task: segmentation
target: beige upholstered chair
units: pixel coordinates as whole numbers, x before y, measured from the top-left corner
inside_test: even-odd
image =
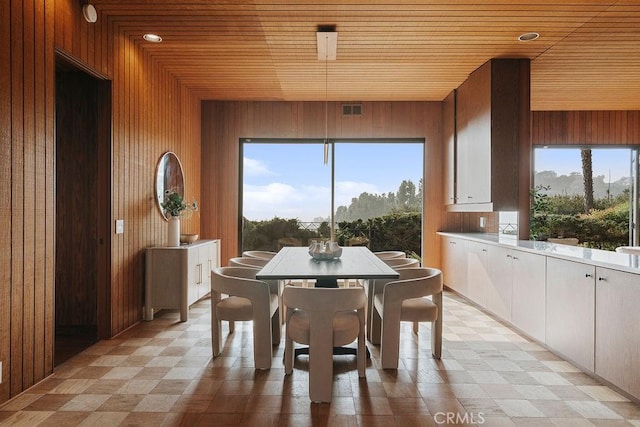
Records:
[[[268,260],[259,258],[243,256],[244,257],[234,257],[229,259],[229,266],[235,266],[251,268],[257,269],[259,270],[267,264]]]
[[[234,333],[234,321],[253,321],[253,332],[254,364],[256,369],[270,369],[272,359],[272,346],[279,344],[281,327],[279,312],[278,295],[270,292],[269,284],[255,279],[256,269],[229,266],[216,268],[212,271],[211,296],[212,306],[211,311],[212,350],[214,358],[220,355],[222,346],[221,327],[221,320],[229,320],[229,332]]]
[[[640,255],[640,246],[623,246],[615,248],[615,252],[620,253],[635,255]]]
[[[276,252],[266,251],[255,250],[252,250],[248,251],[244,251],[242,255],[243,257],[247,257],[263,259],[269,260],[273,258],[276,254]]]
[[[374,323],[382,322],[380,338],[381,348],[381,361],[383,369],[397,369],[398,365],[399,351],[400,321],[413,322],[413,332],[418,334],[418,322],[432,322],[431,337],[431,342],[432,353],[435,358],[441,358],[442,338],[442,294],[443,286],[441,270],[433,268],[423,268],[400,269],[400,276],[398,280],[391,281],[385,284],[383,293],[374,295],[374,308],[371,314]],[[425,298],[431,295],[431,299]]]
[[[400,268],[415,267],[419,267],[420,263],[418,259],[414,258],[408,258],[400,258],[382,259],[383,262],[389,266],[394,269]]]
[[[379,252],[374,252],[374,256],[375,255],[381,259],[389,259],[406,258],[406,253],[402,251],[377,251]]]
[[[312,402],[330,402],[332,398],[333,376],[333,348],[351,343],[357,338],[357,365],[359,377],[365,377],[366,351],[364,333],[364,325],[366,297],[362,288],[305,288],[289,286],[284,288],[283,298],[287,307],[285,349],[284,354],[285,374],[291,374],[293,370],[294,357],[294,342],[309,346],[309,395]]]
[[[374,312],[373,299],[376,294],[382,293],[385,285],[393,279],[377,279],[371,280],[362,281],[363,285],[367,291],[368,301],[367,309],[369,314]],[[420,264],[417,259],[404,257],[406,258],[398,258],[382,259],[385,263],[397,271],[407,268],[419,268]],[[380,323],[373,323],[373,316],[370,314],[367,315],[367,338],[373,343],[378,343],[380,332]]]

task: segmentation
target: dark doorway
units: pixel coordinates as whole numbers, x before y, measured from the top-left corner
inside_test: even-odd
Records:
[[[111,203],[111,83],[90,72],[59,52],[56,59],[56,223],[55,300],[55,365],[59,364],[101,339],[109,336],[110,330],[109,285],[110,281]]]

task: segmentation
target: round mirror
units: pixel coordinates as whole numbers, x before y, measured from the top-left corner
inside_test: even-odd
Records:
[[[185,185],[183,172],[181,164],[177,156],[172,152],[167,152],[161,156],[156,169],[156,197],[157,205],[163,217],[167,220],[168,218],[161,206],[161,204],[164,200],[165,194],[170,191],[174,191],[184,197],[184,189]]]

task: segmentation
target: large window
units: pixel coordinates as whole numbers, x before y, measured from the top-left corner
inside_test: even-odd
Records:
[[[563,238],[567,242],[596,248],[609,249],[628,244],[633,238],[633,232],[634,200],[635,185],[634,172],[636,150],[628,148],[607,148],[586,147],[582,148],[538,148],[534,150],[534,199],[533,214],[531,218],[531,238],[540,240]]]
[[[374,250],[397,249],[420,254],[422,209],[423,141],[329,141],[327,149],[327,164],[324,163],[325,142],[316,140],[279,141],[275,140],[242,141],[243,158],[242,163],[242,249],[277,250],[284,245],[307,245],[311,239],[333,239],[344,245],[364,244]]]

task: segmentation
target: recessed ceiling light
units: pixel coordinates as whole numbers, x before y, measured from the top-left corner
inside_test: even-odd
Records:
[[[540,33],[532,32],[528,32],[530,33],[525,33],[520,35],[518,38],[519,41],[532,41],[538,39],[540,35],[538,34]]]
[[[158,35],[149,33],[143,35],[143,39],[150,42],[157,43],[162,42],[162,37]]]

